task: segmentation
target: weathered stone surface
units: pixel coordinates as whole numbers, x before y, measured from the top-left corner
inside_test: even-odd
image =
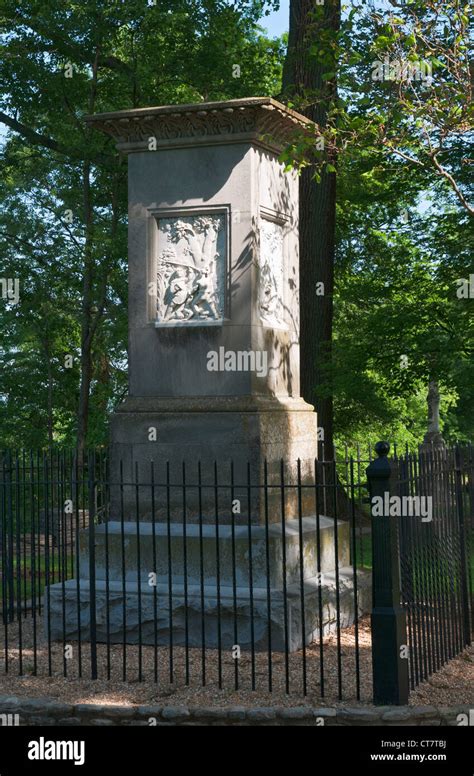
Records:
[[[108,712],[107,712],[110,717],[120,719],[130,718],[135,716],[136,712],[136,707],[134,706],[126,707],[112,706]]]
[[[237,588],[248,587],[249,563],[249,526],[239,517],[233,531],[232,526],[212,523],[200,527],[196,524],[180,525],[157,521],[154,526],[148,523],[112,521],[96,527],[94,556],[97,581],[122,582],[123,568],[127,583],[147,582],[147,570],[154,569],[157,576],[158,589],[161,593],[160,585],[168,586],[169,566],[171,561],[173,581],[178,584],[183,582],[185,574],[189,587],[203,584],[210,589],[217,583],[217,545],[219,552],[219,567],[220,581],[223,586],[233,579],[234,565]],[[299,520],[286,520],[284,533],[280,524],[269,526],[268,533],[263,526],[252,525],[250,531],[253,551],[252,564],[252,577],[255,588],[281,589],[283,582],[282,555],[285,540],[286,583],[289,587],[300,584],[300,559],[303,554],[303,576],[309,582],[318,575],[318,534],[315,515],[302,519],[302,548],[300,548]],[[334,572],[336,564],[334,534],[334,519],[320,516],[319,526],[320,569],[324,586],[324,574]],[[350,567],[350,546],[349,523],[337,520],[338,558],[339,568]],[[87,579],[90,565],[88,531],[81,531],[79,535],[80,554],[79,559],[80,579]],[[185,543],[186,547],[186,570],[183,561]],[[267,535],[269,573],[267,567]]]
[[[58,716],[70,714],[73,710],[72,704],[67,704],[52,700],[49,698],[35,698],[27,699],[12,697],[0,699],[0,712],[6,712],[33,715],[43,715],[45,711],[52,715]]]
[[[383,713],[381,717],[382,721],[391,721],[389,722],[405,721],[411,719],[413,716],[413,712],[411,708],[402,708],[398,709],[392,709]]]
[[[241,721],[246,719],[246,713],[247,711],[245,707],[232,707],[227,712],[227,716],[229,720],[234,720]]]
[[[109,709],[108,705],[100,704],[77,704],[73,707],[75,712],[81,715],[91,715],[97,713],[101,713]]]
[[[150,410],[146,412],[128,411],[125,406],[112,417],[111,426],[113,459],[111,476],[113,481],[112,494],[119,492],[120,476],[116,470],[123,466],[124,519],[132,522],[135,518],[136,504],[134,488],[127,484],[134,481],[135,472],[131,473],[132,461],[137,464],[140,482],[150,482],[150,461],[154,461],[155,482],[166,482],[166,471],[163,462],[170,462],[170,515],[173,522],[182,520],[182,467],[184,458],[187,475],[186,503],[191,524],[200,510],[205,523],[215,520],[215,503],[211,485],[214,477],[214,461],[218,462],[217,469],[219,484],[219,520],[222,525],[232,523],[232,494],[230,486],[230,468],[233,461],[236,484],[233,498],[241,500],[241,521],[247,521],[247,461],[251,467],[252,482],[263,485],[265,457],[269,484],[275,486],[268,491],[268,508],[269,522],[278,524],[280,518],[281,500],[278,488],[281,458],[288,462],[285,473],[286,482],[296,483],[296,461],[300,457],[302,485],[310,486],[314,481],[314,459],[316,454],[317,418],[312,408],[300,399],[283,397],[273,401],[273,406],[244,411],[240,408],[240,400],[235,400],[235,410],[220,411],[216,409],[198,412],[194,407],[172,413],[173,402],[167,399],[167,411]],[[250,522],[263,524],[265,511],[264,487],[251,489]],[[285,488],[285,514],[288,520],[297,518],[298,511],[296,487]],[[140,493],[140,519],[150,521],[152,512],[151,489],[143,487]],[[314,494],[311,486],[302,489],[302,514],[307,517],[314,513]],[[165,488],[155,489],[155,514],[166,513]],[[204,497],[199,501],[197,461],[201,461],[202,493]],[[121,513],[121,503],[111,500],[111,514],[118,517]],[[155,428],[158,441],[148,442],[149,428]],[[242,373],[228,373],[238,382]],[[205,360],[207,350],[199,355]]]
[[[315,717],[336,717],[337,712],[335,708],[324,707],[313,708],[312,712]]]
[[[139,716],[153,717],[155,718],[161,715],[163,708],[162,706],[146,705],[139,705],[136,710]]]
[[[307,719],[308,721],[313,719],[313,713],[311,707],[295,707],[286,709],[279,715],[284,719]]]
[[[458,725],[459,723],[458,719],[460,714],[465,714],[469,717],[469,707],[463,707],[452,708],[450,707],[440,707],[438,711],[443,722],[443,724],[454,726]]]
[[[9,696],[0,698],[0,712],[9,713],[19,713],[18,708],[22,703],[21,699],[15,696]]]
[[[266,587],[254,588],[251,603],[248,587],[237,587],[238,642],[242,650],[250,649],[253,626],[253,642],[256,650],[267,650],[269,622],[271,623],[272,649],[277,652],[285,650],[285,606],[281,589],[271,589],[269,613]],[[138,586],[128,581],[126,600],[127,642],[132,643],[154,644],[156,635],[158,645],[168,645],[170,640],[169,627],[170,622],[168,584],[158,583],[156,590],[145,583],[140,586],[141,619],[138,623]],[[218,608],[220,611],[221,643],[222,649],[231,649],[235,642],[234,626],[235,616],[234,590],[225,583],[220,586],[218,599],[216,585],[204,584],[204,624],[206,646],[214,647],[218,646]],[[307,579],[304,584],[305,604],[306,645],[319,636],[319,601],[320,595],[324,614],[323,629],[325,635],[335,629],[337,600],[335,572],[327,572],[323,577],[321,586],[318,578]],[[189,647],[200,647],[202,642],[202,609],[200,585],[188,585],[186,607],[183,583],[180,579],[173,586],[172,615],[174,645],[184,645],[187,624]],[[97,581],[96,586],[96,628],[98,641],[106,641],[108,635],[112,643],[123,643],[123,589],[121,583],[112,581],[107,588],[105,581]],[[70,580],[64,584],[56,584],[49,587],[49,605],[52,639],[63,640],[63,597],[65,596],[67,639],[77,639],[77,586],[75,580]],[[287,627],[290,652],[299,649],[303,642],[300,584],[288,584],[286,593]],[[339,614],[341,627],[349,626],[354,618],[353,574],[351,568],[340,568],[339,573]],[[81,581],[80,594],[81,638],[86,640],[90,634],[89,581]],[[359,614],[370,605],[370,577],[360,573],[358,579],[359,601]]]
[[[57,725],[57,719],[53,716],[39,715],[35,715],[30,718],[29,723],[30,725],[39,726],[53,726]]]
[[[21,705],[24,710],[20,725],[52,725],[63,726],[86,725],[134,725],[147,726],[150,717],[156,720],[156,726],[197,725],[314,725],[317,718],[321,718],[331,725],[368,725],[405,726],[455,725],[457,716],[462,713],[469,713],[469,708],[465,706],[436,708],[431,706],[411,707],[346,707],[342,708],[305,706],[297,707],[265,707],[249,708],[241,706],[233,706],[217,708],[209,707],[158,706],[150,705],[123,707],[100,704],[79,704],[73,705],[61,704],[48,698],[35,699],[0,696],[0,709],[8,713],[19,713],[12,709]],[[70,716],[63,716],[62,705],[72,712]],[[41,704],[44,714],[37,713]]]
[[[410,707],[411,713],[419,718],[425,718],[434,717],[439,714],[438,710],[433,706],[414,706]]]
[[[190,717],[190,712],[188,708],[184,707],[165,707],[162,711],[161,715],[163,719],[168,720],[177,720],[186,719]]]
[[[222,720],[227,718],[228,712],[226,709],[201,708],[197,707],[190,710],[192,716],[202,718],[217,720]]]
[[[355,722],[360,724],[377,722],[380,718],[378,712],[367,709],[352,708],[354,709],[343,708],[345,709],[337,709],[337,720],[344,721]]]
[[[247,719],[251,722],[271,721],[275,720],[277,715],[275,710],[271,708],[259,708],[255,709],[249,709],[247,712]]]

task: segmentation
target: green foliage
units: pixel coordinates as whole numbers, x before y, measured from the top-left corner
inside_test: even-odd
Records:
[[[456,296],[458,280],[472,274],[472,206],[468,200],[469,146],[472,142],[471,87],[466,47],[467,29],[460,2],[348,2],[338,31],[327,35],[326,54],[336,49],[339,98],[330,97],[324,87],[302,93],[292,102],[295,110],[324,104],[329,116],[328,124],[302,136],[282,155],[287,166],[294,162],[299,169],[311,165],[317,183],[327,171],[337,171],[337,251],[335,273],[333,344],[326,357],[326,380],[315,388],[320,396],[334,396],[336,438],[363,442],[387,436],[410,444],[421,441],[427,425],[426,393],[429,380],[436,380],[441,388],[443,432],[448,439],[472,437],[474,427],[473,380],[474,358],[473,301]],[[308,55],[319,62],[324,55],[316,41]],[[315,138],[322,133],[326,142],[324,153],[316,152]],[[419,70],[410,70],[408,64],[417,63]]]
[[[0,277],[20,280],[20,302],[17,306],[0,302],[0,324],[3,335],[0,350],[0,424],[2,445],[41,446],[49,442],[72,444],[76,441],[81,384],[87,386],[87,353],[91,362],[86,441],[90,444],[106,443],[109,414],[126,393],[127,291],[126,160],[119,157],[111,140],[86,127],[82,117],[88,113],[152,105],[224,99],[277,92],[283,55],[283,41],[266,39],[258,26],[259,19],[273,4],[250,0],[230,4],[221,0],[169,0],[147,5],[146,0],[84,0],[66,3],[62,0],[5,0],[1,8],[2,58],[0,73],[3,86],[2,119],[11,130],[5,140],[0,178],[0,196],[4,204],[0,228]],[[236,78],[234,64],[241,68]]]

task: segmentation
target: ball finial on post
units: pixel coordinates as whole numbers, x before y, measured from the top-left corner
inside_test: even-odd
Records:
[[[380,441],[376,443],[374,448],[376,453],[379,458],[387,456],[390,450],[390,445],[388,442],[384,441]]]

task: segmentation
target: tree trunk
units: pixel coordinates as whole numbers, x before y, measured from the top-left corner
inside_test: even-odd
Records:
[[[48,353],[48,365],[47,369],[48,375],[48,411],[47,409],[48,417],[48,443],[51,448],[53,444],[53,433],[54,429],[53,416],[53,378],[51,360],[51,355],[52,354]]]
[[[86,238],[84,249],[84,268],[81,325],[81,376],[78,415],[77,444],[79,450],[83,450],[87,441],[90,389],[92,373],[92,361],[91,350],[92,346],[91,327],[92,287],[92,208],[90,196],[90,164],[86,161],[83,166],[83,186],[84,214]]]
[[[87,443],[90,396],[90,388],[92,376],[92,345],[93,339],[92,310],[93,276],[93,205],[91,195],[91,163],[87,159],[83,164],[82,174],[83,184],[83,212],[85,231],[83,288],[81,324],[81,375],[77,430],[77,446],[79,451],[83,451]],[[97,88],[97,77],[100,48],[98,44],[95,54],[95,58],[92,69],[92,77],[89,97],[88,114],[94,113]],[[90,133],[94,130],[86,130]]]
[[[328,370],[331,356],[334,274],[335,240],[336,178],[333,172],[324,172],[319,183],[314,179],[314,171],[311,166],[304,169],[300,178],[300,336],[301,394],[306,401],[315,405],[318,415],[318,424],[325,444],[320,443],[320,455],[330,456],[333,451],[333,402]],[[330,30],[335,34],[340,26],[340,0],[326,0],[324,6],[315,6],[314,0],[292,0],[290,6],[290,21],[288,50],[283,73],[283,98],[303,99],[305,95],[310,95],[311,103],[300,110],[322,129],[327,125],[328,104],[337,96],[336,78],[329,81],[322,78],[324,73],[336,71],[336,53],[329,54],[332,63],[320,62],[310,51],[320,37],[321,30]],[[317,293],[317,289],[322,289],[324,294]],[[336,160],[332,158],[330,163],[335,164]]]

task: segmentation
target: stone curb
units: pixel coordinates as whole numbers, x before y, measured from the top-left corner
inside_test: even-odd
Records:
[[[426,706],[422,707],[345,707],[341,708],[304,706],[296,707],[255,707],[231,706],[226,708],[140,705],[123,706],[100,704],[65,704],[49,698],[29,698],[0,696],[0,714],[19,714],[20,725],[27,726],[41,725],[72,726],[148,725],[153,726],[180,725],[241,725],[320,726],[324,725],[339,726],[378,726],[417,725],[456,726],[458,714],[469,714],[469,706],[443,707]]]

